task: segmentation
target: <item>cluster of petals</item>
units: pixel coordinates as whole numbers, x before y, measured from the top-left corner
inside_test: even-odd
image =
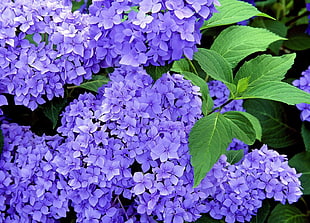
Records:
[[[258,209],[262,206],[262,201],[267,198],[271,198],[284,204],[287,202],[290,204],[297,201],[302,194],[299,178],[301,174],[297,174],[294,168],[289,167],[287,158],[283,155],[279,155],[277,151],[269,150],[265,144],[261,149],[256,149],[245,155],[243,162],[233,165],[228,164],[224,155],[220,159],[214,166],[203,181],[201,185],[202,192],[206,194],[208,198],[206,201],[207,210],[213,218],[218,219],[224,218],[226,222],[230,223],[237,222],[249,222],[253,216],[257,214]]]
[[[303,71],[300,78],[296,80],[294,80],[292,84],[295,86],[308,93],[310,93],[310,65],[307,70]],[[303,121],[310,121],[310,104],[302,103],[301,104],[297,104],[296,107],[301,111],[300,118]]]
[[[151,78],[142,68],[124,67],[116,69],[110,76],[111,82],[101,87],[97,96],[86,92],[70,103],[62,114],[61,125],[58,129],[58,136],[37,136],[31,132],[30,128],[7,123],[2,124],[5,142],[3,152],[0,158],[0,222],[55,222],[66,215],[69,210],[74,210],[77,222],[123,222],[130,223],[137,222],[146,223],[158,221],[168,223],[196,221],[205,212],[217,219],[227,216],[225,220],[229,222],[249,220],[257,211],[263,199],[272,198],[283,203],[296,201],[301,196],[299,176],[294,169],[290,168],[285,157],[264,147],[247,154],[240,165],[231,165],[227,163],[224,156],[217,162],[198,187],[193,188],[193,168],[190,163],[188,143],[188,135],[196,120],[201,117],[201,100],[198,88],[178,74],[165,74],[155,82]]]
[[[0,4],[0,95],[9,94],[14,95],[15,105],[23,105],[33,110],[39,105],[55,97],[60,97],[64,95],[64,89],[66,84],[80,85],[85,79],[89,79],[102,68],[120,66],[121,64],[134,66],[145,65],[163,65],[179,59],[184,56],[191,58],[196,50],[196,46],[200,41],[201,34],[199,29],[205,20],[210,18],[216,10],[214,6],[215,0],[187,1],[163,0],[126,0],[118,1],[94,0],[87,10],[71,12],[71,1],[55,0],[19,0],[11,1],[7,0]],[[4,101],[1,105],[7,104]]]

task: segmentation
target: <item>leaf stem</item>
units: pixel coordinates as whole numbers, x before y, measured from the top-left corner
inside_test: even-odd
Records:
[[[305,12],[295,17],[294,17],[286,22],[285,24],[286,26],[290,26],[294,24],[296,21],[305,16],[310,15],[310,12],[309,11],[305,11]]]
[[[125,214],[126,220],[129,220],[129,218],[125,209],[118,195],[117,198],[117,199],[119,203]]]
[[[199,76],[197,70],[194,65],[190,59],[186,57],[186,58],[194,72],[197,76]]]
[[[212,113],[216,112],[218,110],[222,111],[220,110],[235,99],[230,99],[228,100],[223,104],[222,105],[215,108],[206,115],[210,115]]]

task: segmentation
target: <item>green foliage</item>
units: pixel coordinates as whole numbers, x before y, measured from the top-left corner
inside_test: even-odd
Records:
[[[291,146],[297,143],[299,138],[300,138],[299,133],[290,123],[290,117],[287,117],[286,113],[285,108],[282,103],[277,102],[268,100],[258,99],[249,100],[245,101],[243,105],[247,112],[258,118],[262,127],[262,142],[274,148],[282,148],[286,147]]]
[[[193,66],[193,64],[188,63],[190,62],[186,59],[182,59],[174,62],[172,66],[171,71],[173,71],[182,74],[186,79],[191,80],[191,82],[195,85],[200,87],[200,91],[202,94],[202,111],[204,115],[207,115],[210,111],[211,113],[214,104],[212,99],[210,96],[208,87],[205,80],[198,76],[199,75],[192,72],[197,72],[196,68],[191,67],[191,65]]]
[[[306,122],[302,123],[302,125],[301,132],[304,144],[307,152],[310,152],[310,124],[309,122]]]
[[[216,7],[219,12],[214,14],[211,19],[207,20],[204,24],[201,29],[202,30],[213,27],[232,24],[235,23],[245,20],[246,20],[254,16],[263,16],[268,18],[273,19],[273,18],[266,14],[261,12],[255,8],[255,7],[248,3],[236,0],[221,0],[220,2],[221,6]]]
[[[195,85],[200,87],[200,91],[202,94],[202,110],[205,116],[206,115],[212,110],[214,104],[212,99],[210,96],[208,87],[205,81],[198,76],[193,73],[185,71],[179,73],[183,74],[186,79],[191,80],[191,82]]]
[[[194,55],[194,60],[196,60],[200,66],[206,73],[208,75],[217,80],[219,80],[225,83],[232,83],[233,77],[231,68],[228,62],[219,54],[215,51],[201,48]]]
[[[242,149],[240,150],[227,150],[226,149],[225,154],[227,158],[227,162],[231,163],[229,164],[234,164],[238,162],[243,158],[244,152]]]
[[[232,68],[236,66],[240,61],[249,55],[256,52],[261,51],[265,51],[270,44],[278,40],[283,40],[285,39],[265,29],[259,28],[255,28],[247,26],[230,26],[219,34],[219,35],[215,40],[210,49],[217,52],[225,58],[231,66]]]
[[[304,33],[298,33],[296,34],[288,39],[288,40],[284,42],[284,46],[291,50],[301,51],[302,50],[310,49],[310,36]]]
[[[264,18],[256,18],[252,24],[251,22],[251,26],[255,27],[264,28],[282,37],[286,37],[288,29],[288,27],[283,23],[279,21],[263,19]],[[283,41],[277,41],[273,43],[268,47],[274,52],[274,53],[278,55],[280,51],[281,46],[283,43]]]
[[[190,70],[190,65],[187,59],[183,58],[185,59],[181,59],[177,61],[174,61],[173,65],[172,66],[171,71],[177,72],[178,73],[182,73],[184,71],[192,72],[191,68]]]
[[[244,63],[238,71],[234,80],[234,83],[237,84],[239,80],[244,78],[248,78],[248,87],[252,87],[256,85],[270,81],[281,81],[284,77],[287,71],[290,69],[294,62],[296,55],[294,54],[287,54],[279,57],[268,55],[261,55],[249,61]]]
[[[276,81],[269,81],[267,82],[258,84],[253,87],[249,88],[244,92],[243,92],[241,96],[236,98],[237,99],[250,99],[257,98],[277,101],[285,103],[289,105],[293,105],[301,103],[310,103],[310,94],[284,82]]]
[[[266,220],[270,212],[270,205],[268,201],[269,200],[264,200],[263,203],[262,207],[259,209],[257,215],[253,216],[253,217],[250,222],[251,223],[264,223]]]
[[[271,213],[270,217],[268,219],[268,223],[308,223],[308,216],[300,211],[299,209],[291,205],[286,205],[278,204],[273,210]]]
[[[237,93],[241,93],[243,92],[247,90],[245,89],[247,89],[249,85],[249,81],[250,77],[245,77],[240,79],[239,79],[237,83],[237,92],[235,93],[239,94]]]
[[[310,195],[310,152],[303,152],[297,154],[291,159],[289,161],[289,165],[295,168],[296,168],[297,172],[303,173],[302,174],[302,176],[300,178],[302,185],[303,189],[303,193],[306,195]]]
[[[171,65],[166,65],[168,66],[150,66],[146,67],[146,72],[155,80],[159,79],[162,75],[162,74],[166,73],[171,69]]]
[[[225,120],[220,113],[211,113],[213,114],[204,117],[197,121],[192,129],[190,133],[189,139],[189,143],[190,153],[192,157],[191,162],[194,168],[194,186],[197,186],[214,164],[225,151],[232,139],[231,134],[225,125]]]
[[[55,129],[57,125],[59,118],[60,113],[62,109],[63,109],[66,104],[67,100],[65,99],[56,98],[46,103],[42,106],[42,108],[44,115],[52,122],[52,126],[54,130]]]
[[[103,85],[108,83],[109,81],[109,80],[106,76],[100,75],[94,75],[92,79],[81,84],[82,85],[70,87],[68,88],[82,88],[87,90],[92,91],[97,93],[99,88]]]
[[[196,122],[189,135],[189,141],[190,153],[192,156],[191,162],[194,168],[194,186],[198,186],[200,182],[218,159],[221,155],[225,153],[226,149],[233,138],[237,138],[245,143],[250,145],[254,143],[256,139],[260,139],[261,135],[261,128],[258,120],[253,116],[248,113],[235,111],[231,111],[223,114],[216,112],[202,118]]]

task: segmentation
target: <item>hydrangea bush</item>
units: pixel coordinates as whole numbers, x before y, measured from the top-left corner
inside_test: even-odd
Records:
[[[299,26],[306,27],[302,22],[307,16],[308,7],[291,4],[285,5],[290,10],[263,13],[265,7],[275,9],[273,2],[225,0],[181,0],[120,0],[116,1],[94,0],[90,1],[52,0],[5,0],[0,6],[0,104],[1,108],[0,199],[0,222],[112,222],[119,223],[246,222],[285,222],[289,219],[308,223],[310,142],[309,110],[310,98],[308,83],[309,69],[302,72],[297,65],[303,58],[300,54],[309,52],[307,46],[298,47],[298,38],[308,41],[306,33],[296,39],[286,32]],[[294,116],[292,124],[284,114]]]

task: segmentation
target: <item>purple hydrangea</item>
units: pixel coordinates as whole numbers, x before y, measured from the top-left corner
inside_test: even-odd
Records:
[[[229,165],[224,155],[215,165],[198,187],[193,188],[193,169],[191,165],[188,144],[188,136],[191,128],[202,115],[201,110],[202,103],[198,87],[194,86],[178,74],[165,74],[154,83],[142,68],[125,66],[116,69],[110,76],[111,81],[100,89],[97,96],[86,92],[70,103],[62,114],[61,125],[58,129],[58,136],[37,136],[31,132],[30,128],[6,123],[1,126],[5,137],[4,149],[0,159],[0,192],[1,220],[7,222],[53,222],[65,216],[69,208],[73,209],[76,215],[76,222],[149,222],[162,221],[167,223],[196,221],[205,212],[217,219],[227,216],[225,220],[229,222],[249,220],[257,211],[263,199],[272,198],[283,203],[297,201],[301,194],[299,176],[294,170],[288,166],[286,158],[264,147],[247,154],[239,165]]]
[[[15,125],[6,123],[1,126],[4,139],[4,145],[0,161],[0,203],[1,209],[0,222],[55,222],[55,219],[59,219],[66,216],[66,213],[69,209],[69,201],[67,195],[66,184],[65,179],[56,173],[56,167],[52,162],[53,158],[58,151],[56,149],[62,142],[62,137],[56,136],[37,136],[31,132],[29,127]]]
[[[244,160],[236,165],[230,165],[226,160],[224,154],[203,180],[201,184],[201,189],[207,196],[206,204],[207,210],[212,217],[216,219],[220,219],[225,218],[225,222],[232,223],[237,221],[242,222],[250,221],[253,215],[256,215],[258,210],[262,205],[262,201],[267,198],[272,198],[276,201],[280,201],[284,205],[287,201],[290,204],[297,201],[302,194],[299,178],[301,174],[297,174],[294,168],[289,167],[287,157],[280,155],[275,151],[269,150],[265,144],[261,149],[256,149],[245,155]]]
[[[310,34],[310,14],[308,17],[308,26],[306,30],[306,32],[309,36]],[[306,8],[309,13],[310,11],[310,3],[306,3]]]
[[[297,87],[306,92],[310,93],[310,89],[309,85],[310,81],[310,65],[307,70],[303,71],[300,78],[296,80],[294,80],[292,84]],[[296,106],[301,112],[300,117],[302,121],[310,121],[310,104],[300,103],[302,104],[297,104]]]
[[[162,1],[156,0],[152,1],[146,0],[111,1],[95,0],[89,7],[89,13],[83,13],[79,11],[71,12],[71,1],[55,0],[42,1],[38,0],[18,0],[3,2],[0,7],[0,64],[1,79],[0,94],[6,93],[14,95],[15,104],[25,106],[33,110],[39,105],[55,97],[60,97],[64,95],[64,84],[80,85],[85,79],[91,79],[92,74],[99,72],[101,68],[112,67],[123,65],[139,66],[144,65],[163,65],[179,59],[184,56],[191,58],[197,49],[196,45],[200,43],[200,28],[205,20],[210,18],[216,10],[214,6],[216,0],[192,1],[176,1],[172,0]]]

